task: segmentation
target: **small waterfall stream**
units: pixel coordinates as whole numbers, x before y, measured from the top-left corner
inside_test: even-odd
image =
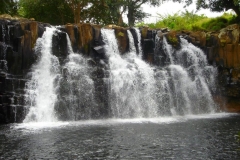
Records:
[[[139,57],[142,58],[143,54],[142,52],[141,39],[141,34],[139,29],[138,28],[134,28],[135,31],[137,35],[137,41],[138,39],[137,43],[138,41],[137,45]],[[131,47],[133,44],[130,44]]]
[[[58,101],[57,108],[59,115],[57,116],[61,119],[69,120],[90,119],[96,114],[97,110],[95,107],[94,90],[94,83],[90,76],[90,67],[88,66],[87,59],[82,57],[82,55],[74,53],[72,49],[71,43],[67,35],[68,49],[69,54],[65,63],[62,67],[62,71],[63,71],[60,82],[60,86],[58,92],[58,97],[62,97]]]
[[[31,74],[31,80],[27,82],[26,87],[26,96],[25,100],[26,102],[26,106],[29,111],[24,121],[25,122],[29,122],[34,121],[38,122],[47,121],[56,121],[56,116],[54,110],[54,106],[57,100],[56,88],[58,87],[56,80],[60,73],[60,67],[58,59],[56,56],[52,55],[52,38],[53,34],[58,31],[54,28],[47,28],[42,37],[37,40],[35,49],[35,53],[38,54],[38,62],[33,66]]]
[[[215,89],[215,85],[216,69],[212,66],[208,66],[206,57],[202,50],[187,42],[187,40],[180,38],[181,43],[180,49],[176,50],[170,45],[168,43],[164,36],[162,40],[162,45],[163,51],[166,57],[165,67],[162,68],[156,72],[156,77],[159,89],[158,92],[162,92],[162,96],[157,96],[161,99],[159,103],[163,104],[162,106],[164,109],[165,114],[176,115],[198,114],[209,113],[213,113],[216,107],[209,88]],[[159,41],[159,39],[156,40]]]
[[[62,66],[61,66],[58,58],[52,54],[52,37],[55,32],[61,32],[54,28],[47,28],[42,38],[38,39],[35,49],[36,54],[38,54],[38,60],[37,64],[32,67],[31,80],[27,82],[26,87],[26,99],[25,97],[26,104],[26,108],[29,110],[24,122],[32,122],[30,121],[43,122],[56,121],[57,119],[66,120],[70,120],[89,119],[97,112],[95,107],[94,92],[94,85],[90,75],[89,67],[87,63],[87,59],[85,59],[79,54],[74,53],[72,49],[71,43],[67,35],[67,49],[68,55]]]
[[[185,115],[194,114],[211,113],[215,111],[215,105],[211,95],[210,88],[214,89],[215,76],[216,70],[213,66],[208,66],[206,57],[202,51],[185,40],[181,38],[181,46],[179,50],[174,49],[167,41],[166,38],[162,38],[163,51],[167,57],[167,61],[165,67],[152,66],[144,61],[142,59],[141,39],[139,30],[135,29],[137,36],[138,45],[134,46],[134,39],[130,31],[127,31],[129,42],[129,52],[121,55],[119,51],[117,41],[114,30],[106,29],[101,29],[101,34],[103,39],[109,73],[109,77],[105,78],[105,84],[108,85],[108,101],[109,105],[108,118],[151,118],[165,116]],[[72,47],[69,39],[67,35],[68,49],[68,55],[61,66],[57,57],[52,54],[52,35],[60,31],[54,28],[46,28],[43,37],[38,39],[35,49],[39,57],[38,62],[32,67],[31,80],[27,82],[26,89],[26,106],[28,113],[24,122],[38,121],[36,122],[63,120],[70,120],[91,119],[95,117],[101,117],[97,102],[95,100],[95,82],[91,75],[93,70],[92,66],[87,63],[88,59],[79,54],[72,51]],[[160,38],[155,40],[159,42]]]
[[[147,117],[157,117],[157,105],[154,99],[155,87],[154,73],[153,68],[138,57],[134,51],[133,39],[129,31],[130,52],[125,55],[121,56],[119,52],[116,38],[113,30],[102,29],[102,33],[103,39],[106,44],[105,49],[109,59],[110,73],[110,93],[109,97],[110,105],[112,111],[113,117],[118,118],[124,118]]]

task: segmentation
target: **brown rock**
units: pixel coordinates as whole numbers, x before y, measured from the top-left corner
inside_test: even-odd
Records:
[[[79,35],[79,39],[78,46],[79,49],[83,47],[86,54],[87,53],[88,53],[90,48],[89,43],[92,41],[93,37],[92,28],[91,24],[78,24],[77,26]]]
[[[74,32],[74,25],[70,24],[66,24],[65,27],[69,37],[72,45],[75,44],[76,40]]]
[[[147,37],[147,35],[149,27],[145,26],[146,27],[143,27],[141,31],[143,32],[141,32],[142,38],[142,39],[146,39]]]
[[[118,27],[120,28],[115,28],[115,33],[119,46],[119,50],[121,54],[124,54],[127,50],[129,40],[128,39],[127,30],[124,28],[122,28]]]
[[[36,21],[32,21],[31,23],[30,21],[30,27],[31,33],[32,37],[31,35],[32,40],[31,44],[32,48],[35,46],[36,41],[38,37],[38,23]]]
[[[222,45],[226,44],[230,44],[230,43],[234,44],[238,44],[239,42],[239,25],[235,24],[228,26],[225,28],[221,29],[219,34],[218,36]]]
[[[194,38],[194,42],[193,43],[195,42],[196,44],[197,42],[202,46],[206,46],[206,33],[201,31],[196,31],[198,32],[190,32],[189,36],[192,38]]]

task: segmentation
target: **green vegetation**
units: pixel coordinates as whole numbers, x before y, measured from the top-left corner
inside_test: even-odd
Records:
[[[211,9],[209,10],[219,12],[223,11],[226,11],[230,9],[234,10],[234,11],[238,17],[239,15],[240,17],[240,0],[197,0],[196,5],[197,9],[203,8],[204,9]],[[190,3],[192,3],[192,0],[186,0]]]
[[[118,35],[118,37],[124,37],[124,33],[123,32],[119,32]]]
[[[137,20],[141,20],[146,17],[146,13],[141,10],[141,5],[147,3],[154,6],[160,4],[160,1],[156,0],[50,0],[19,0],[19,7],[18,14],[26,18],[35,18],[36,20],[53,24],[78,23],[85,22],[89,22],[97,24],[116,24],[120,26],[126,26],[123,22],[123,17],[122,19],[123,14],[127,14],[128,20],[128,25],[133,26]]]
[[[52,1],[46,0],[19,0],[19,7],[18,14],[23,17],[28,18],[34,18],[35,20],[47,23],[50,23],[54,25],[60,24],[64,24],[69,22],[73,22],[73,15],[71,12],[71,10],[64,1],[56,0],[50,0]]]
[[[58,25],[56,24],[76,23],[87,22],[104,25],[109,24],[115,24],[121,26],[134,26],[135,24],[148,16],[141,8],[143,4],[148,4],[154,6],[160,5],[168,0],[94,0],[1,0],[0,10],[0,14],[9,14],[13,16],[21,16],[25,18],[33,18],[38,21]],[[170,15],[163,16],[159,14],[160,21],[155,24],[148,24],[150,28],[158,28],[167,27],[171,29],[182,30],[182,29],[193,30],[217,30],[233,22],[234,20],[237,21],[240,13],[240,0],[229,0],[225,1],[219,0],[197,0],[196,3],[197,9],[204,8],[209,8],[210,10],[219,12],[224,10],[233,9],[236,13],[236,17],[229,15],[225,15],[216,19],[211,19],[201,15],[197,15],[191,12],[184,12],[180,14]],[[172,0],[172,1],[185,3],[188,7],[194,0]],[[128,24],[123,23],[123,14],[127,14]]]
[[[153,29],[160,28],[168,28],[174,30],[191,30],[195,31],[197,30],[212,31],[216,31],[221,29],[232,23],[236,22],[236,16],[231,14],[225,13],[222,16],[214,18],[209,18],[203,15],[198,15],[191,12],[186,11],[179,14],[169,15],[164,16],[160,15],[159,16],[160,20],[159,21],[155,23],[146,24],[142,23],[136,25],[139,27],[142,26],[146,26],[146,25]]]
[[[195,1],[196,5],[196,9],[198,10],[202,8],[205,9],[210,9],[212,11],[219,12],[226,11],[230,9],[231,9],[235,12],[237,16],[240,16],[240,0],[197,0]],[[187,6],[193,3],[193,0],[172,0],[172,1],[185,3],[186,5]]]
[[[0,14],[4,14],[15,15],[17,14],[17,4],[15,0],[1,0],[0,5]]]

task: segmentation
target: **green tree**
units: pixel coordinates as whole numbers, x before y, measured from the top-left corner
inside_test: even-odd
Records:
[[[53,24],[63,24],[68,22],[72,23],[72,22],[76,23],[85,22],[89,21],[89,22],[101,24],[115,24],[123,26],[123,14],[127,14],[128,20],[128,25],[133,26],[137,20],[141,20],[148,15],[141,10],[141,6],[146,3],[148,3],[151,5],[159,5],[161,1],[157,0],[19,0],[19,14],[24,17],[29,18],[35,18],[36,20]]]
[[[196,3],[197,10],[198,9],[202,8],[205,9],[210,9],[212,11],[220,12],[225,11],[230,9],[234,10],[234,11],[239,18],[240,12],[240,0],[197,0]],[[180,2],[184,1],[187,4],[185,5],[189,5],[193,3],[193,0],[177,0]]]
[[[82,13],[82,18],[85,22],[89,22],[97,24],[108,24],[112,23],[112,18],[109,13],[109,7],[107,3],[108,0],[89,0],[89,5],[83,9],[81,15]]]
[[[106,22],[111,22],[108,17],[109,13],[109,11],[107,3],[105,3],[109,0],[20,0],[19,7],[20,5],[19,14],[22,16],[28,18],[34,18],[39,21],[55,24],[75,23],[86,22],[88,21],[94,23],[106,24]]]
[[[124,13],[127,14],[128,21],[128,25],[131,26],[133,26],[137,20],[141,20],[147,16],[149,15],[142,11],[141,7],[142,5],[147,3],[154,6],[158,5],[162,2],[159,0],[112,0],[109,2],[110,10],[111,14],[115,15],[117,18],[117,24],[121,26],[123,25],[123,19],[122,17]]]
[[[72,12],[74,16],[74,22],[77,23],[83,22],[84,20],[81,16],[81,14],[84,8],[88,6],[89,4],[89,0],[65,0],[65,1],[71,9]]]
[[[149,15],[145,13],[144,13],[141,8],[142,5],[148,3],[148,4],[153,6],[160,5],[161,1],[157,0],[126,0],[127,10],[128,24],[129,26],[133,26],[135,24],[136,20],[141,20],[146,17]]]
[[[71,23],[73,22],[73,15],[71,11],[71,9],[68,5],[64,0],[20,0],[19,3],[19,9],[18,11],[20,15],[26,18],[34,18],[39,21],[56,25],[60,24]]]
[[[16,5],[18,4],[16,0],[1,0],[0,10],[0,14],[4,14],[17,15],[18,6]]]

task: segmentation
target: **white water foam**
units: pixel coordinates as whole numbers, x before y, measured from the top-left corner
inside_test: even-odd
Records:
[[[212,114],[204,114],[196,115],[176,116],[165,117],[151,118],[143,118],[123,119],[112,119],[92,120],[72,121],[60,122],[62,121],[56,122],[32,122],[28,123],[16,124],[13,127],[13,129],[22,129],[28,132],[33,132],[45,129],[59,128],[71,126],[78,127],[78,126],[82,127],[87,126],[110,126],[126,124],[159,124],[159,125],[163,124],[182,123],[193,120],[206,119],[214,119],[225,118],[238,115],[239,114],[229,113],[216,113]]]

